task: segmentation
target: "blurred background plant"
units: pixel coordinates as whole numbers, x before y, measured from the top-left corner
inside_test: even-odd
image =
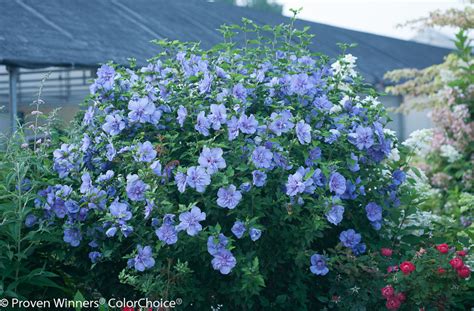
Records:
[[[468,234],[472,241],[474,236],[472,227],[474,198],[473,192],[474,134],[474,64],[470,36],[474,23],[474,9],[468,6],[463,10],[450,10],[443,12],[438,11],[431,13],[429,17],[409,22],[406,24],[424,27],[444,26],[455,27],[459,29],[455,39],[456,50],[447,57],[444,63],[420,70],[410,69],[395,70],[386,74],[386,78],[396,83],[386,90],[395,95],[404,95],[404,101],[400,108],[403,113],[413,110],[429,109],[434,128],[415,131],[404,143],[414,152],[411,163],[421,169],[417,173],[420,184],[424,184],[425,190],[422,208],[444,216],[453,217],[462,227],[469,228],[460,234]]]
[[[42,188],[50,176],[49,163],[51,148],[51,138],[55,124],[55,113],[44,115],[40,110],[42,103],[41,96],[42,88],[41,86],[37,98],[32,104],[35,108],[24,126],[20,126],[14,135],[0,137],[0,272],[0,296],[6,297],[29,298],[41,297],[49,288],[56,292],[62,292],[64,288],[60,284],[57,273],[51,272],[50,262],[48,250],[55,243],[60,241],[60,236],[53,235],[47,227],[40,225],[33,230],[27,229],[37,223],[37,218],[30,213],[34,205],[38,190]],[[46,75],[43,82],[47,79]]]

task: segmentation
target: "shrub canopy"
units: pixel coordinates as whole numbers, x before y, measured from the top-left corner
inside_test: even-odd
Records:
[[[164,41],[159,42],[162,52],[145,67],[122,68],[111,64],[101,66],[92,87],[87,109],[71,137],[54,154],[54,167],[59,180],[43,191],[37,206],[44,210],[43,220],[53,223],[64,230],[64,241],[72,247],[78,260],[88,255],[94,266],[110,264],[121,268],[120,279],[142,291],[149,297],[182,298],[186,305],[201,308],[223,304],[228,308],[283,308],[289,304],[301,310],[319,307],[318,295],[325,286],[324,275],[331,273],[330,260],[324,250],[337,245],[356,255],[364,253],[369,244],[376,241],[385,216],[399,206],[398,187],[405,179],[405,173],[386,161],[398,143],[393,132],[385,128],[388,118],[374,91],[364,85],[356,70],[356,57],[343,53],[339,59],[331,61],[326,56],[310,53],[306,47],[312,37],[287,25],[259,27],[245,19],[242,26],[225,26],[221,29],[225,41],[209,51],[202,51],[198,45]],[[236,46],[232,41],[233,35],[244,35],[248,40],[246,46]]]

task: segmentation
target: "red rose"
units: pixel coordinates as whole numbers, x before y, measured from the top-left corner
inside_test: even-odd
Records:
[[[398,266],[394,265],[395,266],[390,266],[387,268],[387,272],[389,273],[393,272],[397,272],[398,270]]]
[[[381,289],[382,296],[387,299],[394,296],[394,288],[390,285],[388,285]]]
[[[462,260],[463,259],[458,258],[454,258],[449,261],[449,262],[451,266],[455,269],[458,269],[464,266],[464,264]]]
[[[457,273],[459,277],[464,278],[468,278],[470,276],[471,272],[469,268],[465,265],[463,265],[463,266],[458,269],[457,268]]]
[[[448,244],[444,243],[442,244],[440,244],[436,246],[437,250],[441,253],[445,254],[448,253],[449,249],[449,248]]]
[[[467,252],[463,250],[459,251],[457,251],[457,255],[463,257],[467,255]]]
[[[387,257],[391,257],[393,253],[393,250],[389,248],[381,248],[381,255]]]
[[[396,310],[400,307],[401,303],[396,297],[391,297],[393,298],[388,299],[386,303],[386,308],[389,310]]]
[[[412,262],[408,261],[406,261],[400,264],[400,269],[405,275],[409,275],[411,272],[415,271],[416,267],[415,266]]]
[[[399,293],[395,296],[401,303],[405,301],[406,300],[406,296],[405,293],[401,292]]]
[[[446,270],[444,268],[440,267],[437,269],[438,274],[442,274],[446,273]]]

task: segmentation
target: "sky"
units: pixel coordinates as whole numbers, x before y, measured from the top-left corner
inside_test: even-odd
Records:
[[[412,39],[418,32],[410,27],[398,28],[395,25],[417,18],[427,16],[429,12],[439,9],[460,8],[466,5],[466,2],[461,0],[439,0],[435,1],[431,0],[353,0],[274,0],[284,6],[284,14],[289,15],[293,14],[289,10],[292,8],[303,8],[299,18],[311,21],[319,22],[336,26],[408,40]],[[454,30],[450,29],[439,29],[437,30],[450,37],[454,34]]]

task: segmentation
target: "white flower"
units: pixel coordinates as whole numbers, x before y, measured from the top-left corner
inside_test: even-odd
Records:
[[[362,101],[362,103],[369,106],[374,109],[378,108],[381,104],[377,97],[370,96],[366,96]]]
[[[400,156],[398,148],[392,148],[390,154],[388,158],[389,161],[392,161],[396,162],[400,160]]]
[[[341,75],[343,79],[344,78],[349,77],[357,77],[357,72],[353,69],[356,67],[355,63],[357,59],[357,57],[356,57],[351,54],[347,54],[341,59],[331,64],[331,67],[335,75]]]
[[[343,59],[343,60],[351,65],[354,65],[357,59],[357,57],[356,57],[351,54],[346,54]]]
[[[396,137],[396,132],[388,128],[384,128],[383,131],[386,135],[394,137]]]
[[[432,129],[422,129],[412,132],[410,135],[402,144],[410,148],[414,151],[418,153],[419,156],[423,157],[432,151],[431,144],[433,137],[433,133]]]
[[[339,102],[340,105],[343,106],[344,106],[345,103],[350,100],[349,96],[345,95]]]
[[[447,159],[449,163],[452,163],[460,159],[463,156],[451,145],[442,145],[440,148],[440,154]]]
[[[338,112],[342,111],[342,106],[335,104],[337,105],[332,105],[334,106],[330,109],[330,113],[340,113]]]

